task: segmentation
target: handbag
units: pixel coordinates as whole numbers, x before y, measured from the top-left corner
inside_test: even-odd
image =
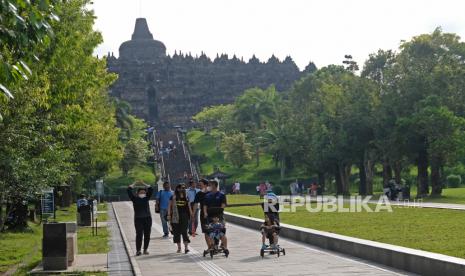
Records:
[[[157,201],[156,199],[155,209],[155,213],[160,213],[160,201],[162,190],[160,190],[159,192],[159,196]]]

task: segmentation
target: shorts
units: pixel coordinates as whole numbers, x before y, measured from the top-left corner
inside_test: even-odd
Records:
[[[210,238],[219,240],[226,235],[225,234],[222,230],[221,232],[217,233],[215,233],[211,232],[209,235]]]
[[[208,234],[210,235],[211,234],[211,230],[209,229],[209,225],[211,222],[211,217],[207,217],[206,221],[204,228],[205,226],[205,232],[202,232]],[[219,222],[223,224],[225,227],[225,221],[223,217],[220,217],[220,218]],[[226,228],[224,227],[225,228],[220,231],[224,234],[226,234]]]

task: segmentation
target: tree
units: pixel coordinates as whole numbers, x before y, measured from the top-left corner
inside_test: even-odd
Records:
[[[264,148],[275,156],[279,162],[281,179],[284,179],[286,167],[286,160],[289,160],[294,154],[298,153],[298,147],[296,135],[296,125],[291,122],[292,118],[292,111],[288,103],[282,100],[280,100],[275,112],[276,115],[274,119],[266,120],[266,128],[260,131],[259,137]]]
[[[222,144],[222,150],[225,156],[225,159],[232,163],[236,167],[240,168],[249,161],[251,160],[251,151],[252,145],[246,142],[246,137],[244,133],[237,133],[224,137]]]
[[[220,105],[202,108],[204,109],[193,117],[194,120],[202,125],[205,130],[207,134],[210,133],[211,129],[217,127],[225,120],[226,120],[228,116],[234,112],[234,105],[231,104],[227,105]]]
[[[129,103],[120,99],[116,98],[113,98],[113,100],[115,108],[116,122],[116,126],[122,130],[120,134],[120,139],[123,140],[129,139],[127,137],[130,137],[130,133],[134,126],[133,119],[130,114],[131,110],[131,107]],[[124,134],[126,137],[122,137]]]
[[[4,0],[0,2],[0,43],[3,48],[0,54],[0,91],[8,98],[13,98],[13,95],[7,87],[11,84],[22,79],[28,79],[32,72],[28,65],[31,59],[38,59],[34,51],[30,50],[38,48],[35,46],[42,44],[47,45],[53,35],[51,24],[54,21],[60,20],[56,14],[55,5],[60,2],[58,0],[38,1],[16,0]]]
[[[94,14],[85,8],[89,1],[78,0],[57,3],[56,11],[61,20],[51,23],[55,34],[48,44],[31,44],[28,55],[36,54],[40,61],[31,66],[31,75],[28,80],[22,79],[9,84],[16,92],[14,101],[6,102],[0,100],[0,109],[4,110],[4,117],[0,125],[0,199],[7,201],[9,210],[24,210],[24,202],[37,197],[37,193],[44,187],[53,187],[66,183],[71,185],[73,192],[80,192],[84,185],[105,175],[121,158],[120,145],[118,141],[119,130],[116,128],[115,109],[108,95],[108,86],[117,78],[112,74],[107,73],[105,61],[92,56],[94,49],[102,40],[101,35],[93,30]],[[11,228],[22,228],[26,226],[25,216],[21,214]],[[3,57],[11,54],[9,48],[1,48],[0,52]],[[0,217],[5,217],[3,211],[0,207]],[[0,219],[0,226],[4,220]]]
[[[277,92],[274,86],[271,86],[265,90],[258,88],[252,88],[247,90],[239,97],[235,100],[235,110],[234,117],[238,125],[241,126],[241,131],[248,133],[254,145],[255,149],[256,165],[259,166],[260,162],[260,141],[258,133],[264,127],[263,123],[265,118],[273,119],[275,115],[275,108],[279,99]]]
[[[439,136],[430,129],[438,123],[446,132],[440,140],[448,141],[455,140],[455,132],[460,124],[457,119],[464,116],[464,104],[463,88],[465,73],[465,66],[463,62],[465,58],[465,43],[461,42],[459,37],[454,34],[444,33],[439,28],[430,34],[425,34],[415,37],[411,41],[405,42],[400,47],[401,51],[397,56],[394,70],[396,74],[392,74],[391,87],[388,91],[391,99],[395,99],[394,111],[397,116],[397,125],[403,129],[399,134],[407,144],[408,154],[417,163],[418,173],[418,196],[426,196],[429,192],[428,168],[431,164],[433,185],[435,189],[434,194],[440,193],[441,179],[439,175],[439,170],[453,152],[458,150],[461,142],[450,143],[448,147],[439,146],[437,142],[433,147],[432,141],[437,141]]]
[[[122,171],[124,176],[127,176],[130,170],[131,170],[138,165],[146,162],[148,157],[150,154],[147,141],[146,141],[141,138],[133,138],[128,141],[125,147],[123,157],[120,163],[120,167]]]

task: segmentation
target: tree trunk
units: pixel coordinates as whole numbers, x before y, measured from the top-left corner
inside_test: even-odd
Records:
[[[256,145],[256,150],[255,148],[256,152],[256,166],[259,167],[260,163],[260,156],[259,158],[260,150],[259,145]]]
[[[402,183],[402,179],[401,175],[402,169],[401,161],[395,161],[394,164],[394,177],[397,184],[401,184]]]
[[[441,162],[440,158],[436,157],[433,157],[431,163],[431,188],[432,186],[431,195],[434,196],[440,196],[442,192],[442,187],[441,166]]]
[[[337,187],[337,194],[340,195],[348,195],[350,194],[349,189],[349,179],[348,175],[350,174],[350,166],[345,165],[340,163],[337,167],[336,181]],[[338,181],[339,179],[339,183],[338,185]]]
[[[346,195],[350,195],[350,183],[351,167],[353,166],[349,165],[345,165],[343,168],[343,177],[344,189],[343,194]]]
[[[359,195],[367,195],[367,182],[366,171],[365,162],[361,161],[359,165],[359,181],[360,179],[359,186]]]
[[[283,180],[285,176],[285,174],[286,164],[285,159],[282,155],[280,158],[280,180]]]
[[[366,160],[365,168],[366,176],[366,194],[368,195],[372,195],[373,193],[373,182],[375,167],[375,162],[372,161],[368,159],[369,160]]]
[[[341,177],[340,171],[340,167],[341,166],[337,165],[335,167],[334,177],[335,175],[336,189],[336,194],[338,195],[343,194],[343,189]]]
[[[318,172],[318,183],[323,194],[324,191],[325,185],[325,173],[323,172]]]
[[[3,231],[4,219],[4,214],[3,201],[1,196],[0,199],[0,232]]]
[[[423,148],[423,149],[419,151],[418,156],[417,162],[418,174],[418,188],[417,197],[423,197],[427,196],[429,192],[428,171],[428,154],[426,148]]]
[[[387,158],[383,160],[383,187],[387,187],[389,183],[389,179],[390,181],[392,178],[392,169],[389,163],[389,161]]]

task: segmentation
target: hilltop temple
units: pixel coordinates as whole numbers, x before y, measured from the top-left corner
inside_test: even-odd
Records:
[[[203,53],[199,56],[194,57],[189,54],[177,52],[172,56],[166,55],[166,47],[161,41],[155,40],[149,29],[145,18],[137,18],[132,39],[121,44],[118,58],[109,53],[107,57],[108,70],[118,74],[119,78],[111,88],[110,94],[130,103],[134,114],[139,117],[145,119],[150,125],[179,125],[186,126],[190,125],[191,117],[204,107],[214,105],[230,103],[246,89],[253,87],[267,88],[274,83],[278,91],[284,91],[290,88],[294,82],[305,73],[314,71],[316,67],[312,62],[301,72],[289,55],[282,62],[273,55],[266,63],[259,60],[254,56],[247,62],[234,56],[230,58],[227,54],[218,55],[213,61]]]

